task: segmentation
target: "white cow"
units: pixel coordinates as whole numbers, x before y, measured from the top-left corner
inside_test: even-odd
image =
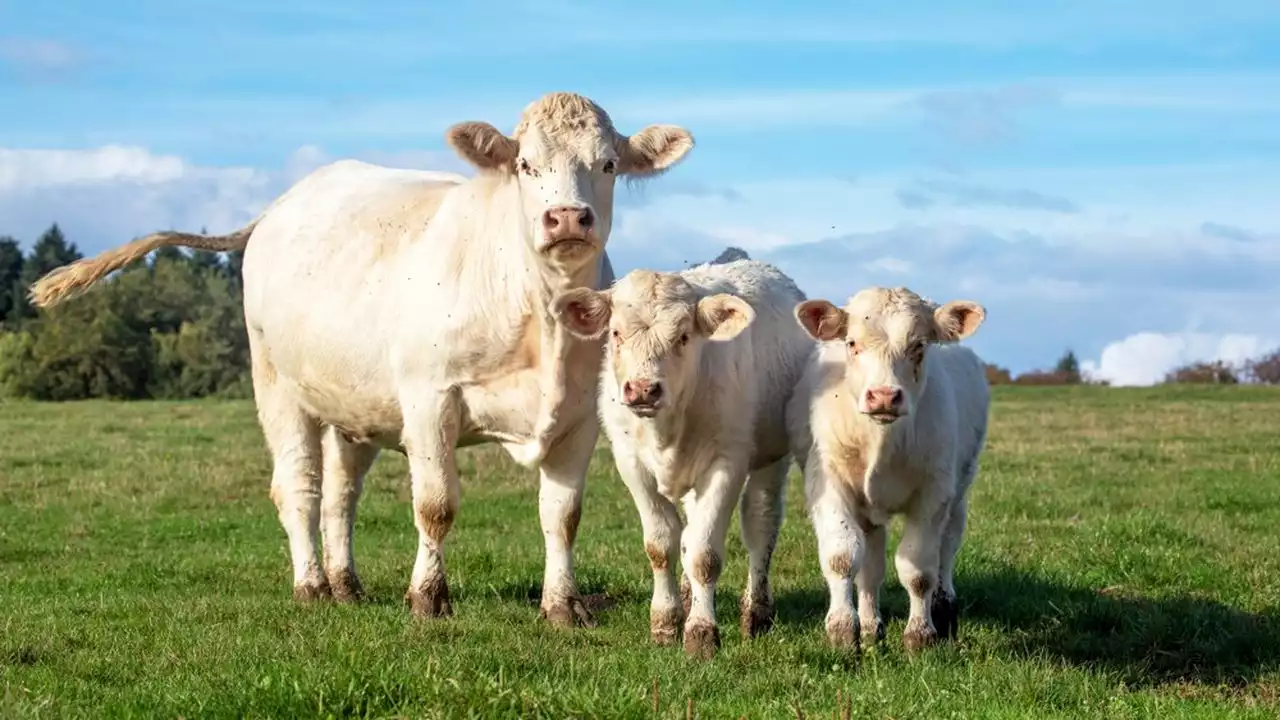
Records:
[[[878,607],[886,554],[886,527],[892,515],[905,514],[905,528],[895,559],[900,580],[911,598],[903,644],[912,651],[933,643],[940,633],[952,638],[959,627],[953,573],[966,522],[966,495],[975,477],[987,432],[989,391],[981,361],[970,349],[952,344],[972,334],[985,319],[985,310],[975,302],[957,301],[938,306],[905,289],[869,288],[853,296],[843,310],[824,300],[809,300],[795,307],[797,320],[820,344],[787,409],[793,450],[804,471],[806,504],[817,536],[821,567],[831,592],[825,630],[833,646],[858,646],[859,636],[878,641],[884,633]],[[851,579],[855,573],[858,590],[857,614],[853,610]]]
[[[381,448],[400,448],[409,458],[418,549],[407,597],[416,616],[451,615],[442,547],[460,506],[455,447],[497,441],[521,464],[540,468],[539,513],[547,554],[540,612],[558,627],[592,622],[578,596],[572,559],[585,476],[598,434],[595,393],[602,344],[572,338],[555,323],[548,309],[553,296],[572,287],[601,287],[602,258],[612,220],[617,175],[653,176],[679,162],[695,145],[689,131],[658,124],[629,137],[617,132],[606,112],[586,97],[556,92],[527,105],[511,137],[482,122],[460,123],[447,131],[448,144],[479,171],[474,177],[385,168],[354,161],[336,162],[305,177],[244,229],[220,238],[163,232],[58,270],[36,283],[32,299],[46,307],[157,248],[173,244],[221,251],[244,247],[245,306],[258,415],[274,460],[271,494],[290,543],[295,598],[357,599],[362,592],[352,557],[351,529],[363,477]],[[323,515],[324,566],[318,561],[316,539]]]
[[[785,482],[791,461],[784,415],[788,396],[798,380],[813,343],[793,320],[792,309],[805,297],[790,278],[771,265],[748,259],[740,251],[724,253],[717,261],[674,273],[633,270],[609,290],[573,289],[559,296],[552,305],[558,318],[577,336],[591,340],[609,332],[606,366],[601,371],[600,412],[620,474],[637,505],[654,580],[650,635],[659,645],[675,642],[682,614],[673,571],[678,560],[683,562],[684,648],[697,657],[712,657],[721,643],[714,610],[714,591],[723,566],[725,538],[734,507],[741,500],[742,535],[749,554],[749,577],[742,599],[741,631],[746,638],[769,629],[774,611],[769,569],[782,519]],[[676,505],[683,500],[689,524],[683,525]]]

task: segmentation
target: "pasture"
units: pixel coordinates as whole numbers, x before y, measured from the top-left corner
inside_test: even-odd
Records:
[[[857,659],[825,647],[822,625],[827,600],[795,469],[773,575],[779,615],[772,633],[751,643],[740,640],[737,601],[746,565],[735,517],[717,608],[725,646],[709,664],[648,643],[650,575],[637,514],[602,443],[591,469],[576,554],[579,581],[599,619],[598,628],[561,633],[537,620],[543,550],[536,509],[537,478],[491,446],[462,452],[462,507],[445,551],[456,616],[444,621],[414,621],[402,601],[416,544],[404,457],[385,452],[367,481],[356,527],[356,560],[370,598],[363,606],[294,605],[285,538],[268,495],[269,460],[249,402],[2,404],[0,412],[0,717],[685,717],[691,705],[695,717],[835,717],[838,701],[851,705],[853,718],[1276,717],[1280,701],[1280,393],[1270,389],[1173,387],[1137,389],[999,387],[994,396],[991,437],[970,505],[970,524],[955,580],[962,609],[960,641],[911,657],[900,649],[906,601],[890,562],[884,595],[888,642]]]

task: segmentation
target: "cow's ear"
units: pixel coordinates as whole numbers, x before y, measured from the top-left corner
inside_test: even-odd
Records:
[[[985,308],[976,302],[960,300],[947,303],[938,308],[934,313],[937,341],[941,343],[954,342],[971,336],[985,320]]]
[[[755,311],[746,301],[732,294],[722,293],[703,298],[697,304],[697,328],[712,341],[728,341],[736,337],[752,323],[755,317]]]
[[[587,288],[576,288],[558,295],[553,302],[551,308],[553,316],[572,334],[582,339],[598,339],[608,326],[612,309],[609,291],[597,291]]]
[[[808,300],[797,305],[795,309],[795,316],[800,324],[813,339],[824,342],[843,339],[847,333],[847,313],[826,300]]]
[[[448,144],[465,160],[479,170],[513,169],[519,148],[518,142],[502,133],[490,124],[482,122],[462,122],[454,125],[447,130],[446,137]]]
[[[621,173],[637,177],[660,174],[684,158],[692,149],[695,143],[692,135],[686,129],[672,125],[652,125],[627,138],[621,150]]]

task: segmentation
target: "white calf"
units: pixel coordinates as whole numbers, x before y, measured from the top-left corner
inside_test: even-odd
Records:
[[[725,537],[735,503],[741,502],[743,540],[750,554],[749,577],[742,601],[742,633],[748,637],[768,630],[772,622],[773,600],[768,573],[781,522],[785,480],[790,464],[784,413],[787,398],[797,382],[812,345],[790,313],[804,297],[793,281],[773,266],[733,253],[720,256],[731,261],[706,264],[676,273],[633,271],[608,290],[575,289],[558,296],[552,310],[571,332],[589,339],[611,330],[601,375],[600,412],[619,469],[641,516],[645,547],[655,579],[650,618],[652,639],[659,644],[674,643],[682,616],[673,569],[680,558],[688,588],[683,643],[688,654],[710,658],[721,643],[714,610],[714,590],[723,565]],[[683,501],[689,521],[684,526],[675,503]]]
[[[985,310],[974,302],[956,301],[938,307],[906,289],[869,288],[855,295],[843,310],[822,299],[798,304],[795,317],[810,335],[821,342],[787,409],[794,456],[804,469],[806,504],[817,536],[821,566],[829,586],[830,604],[826,620],[827,637],[834,646],[857,645],[859,625],[863,638],[883,638],[878,596],[885,570],[886,526],[892,515],[905,514],[905,531],[895,559],[900,580],[910,595],[910,611],[903,642],[911,650],[933,643],[940,633],[952,638],[959,626],[952,572],[966,525],[966,494],[976,475],[987,428],[989,393],[982,364],[972,350],[951,344],[972,334],[985,319]],[[856,573],[858,592],[857,615],[853,612],[851,579]]]

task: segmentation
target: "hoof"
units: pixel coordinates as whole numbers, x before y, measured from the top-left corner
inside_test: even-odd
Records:
[[[834,648],[860,650],[860,641],[859,622],[857,618],[850,615],[830,617],[826,623],[826,634],[829,645]]]
[[[293,598],[295,602],[302,603],[312,603],[332,598],[331,590],[328,582],[323,580],[316,582],[309,582],[297,585],[293,589]]]
[[[540,610],[540,617],[557,629],[571,629],[577,627],[593,628],[597,624],[593,616],[587,609],[580,598],[574,597],[557,602],[549,606],[543,605]]]
[[[683,617],[677,608],[671,608],[666,610],[651,608],[651,639],[654,644],[662,646],[674,645],[678,639],[680,626],[683,621]]]
[[[686,654],[691,657],[702,660],[710,660],[720,648],[721,642],[719,630],[717,626],[710,624],[700,623],[685,627],[684,633],[684,649]]]
[[[860,622],[861,628],[861,637],[863,645],[875,645],[884,641],[885,637],[885,623],[879,619],[877,619],[867,622]]]
[[[903,634],[903,641],[905,649],[910,652],[917,652],[935,644],[938,638],[937,632],[922,621],[909,621],[906,629]]]
[[[747,603],[745,597],[741,610],[740,630],[743,638],[748,639],[762,635],[770,631],[773,625],[774,609],[772,603],[755,602]]]
[[[449,617],[453,614],[448,586],[445,580],[441,579],[437,582],[429,583],[422,590],[410,590],[404,598],[409,602],[413,616],[427,618],[438,618]]]
[[[957,601],[954,597],[944,595],[940,592],[935,594],[931,608],[931,618],[940,638],[951,640],[956,639],[958,632],[958,619],[959,607]]]
[[[333,573],[330,577],[329,582],[333,597],[336,602],[345,604],[352,603],[357,603],[363,600],[364,594],[362,584],[354,571],[347,569]]]

